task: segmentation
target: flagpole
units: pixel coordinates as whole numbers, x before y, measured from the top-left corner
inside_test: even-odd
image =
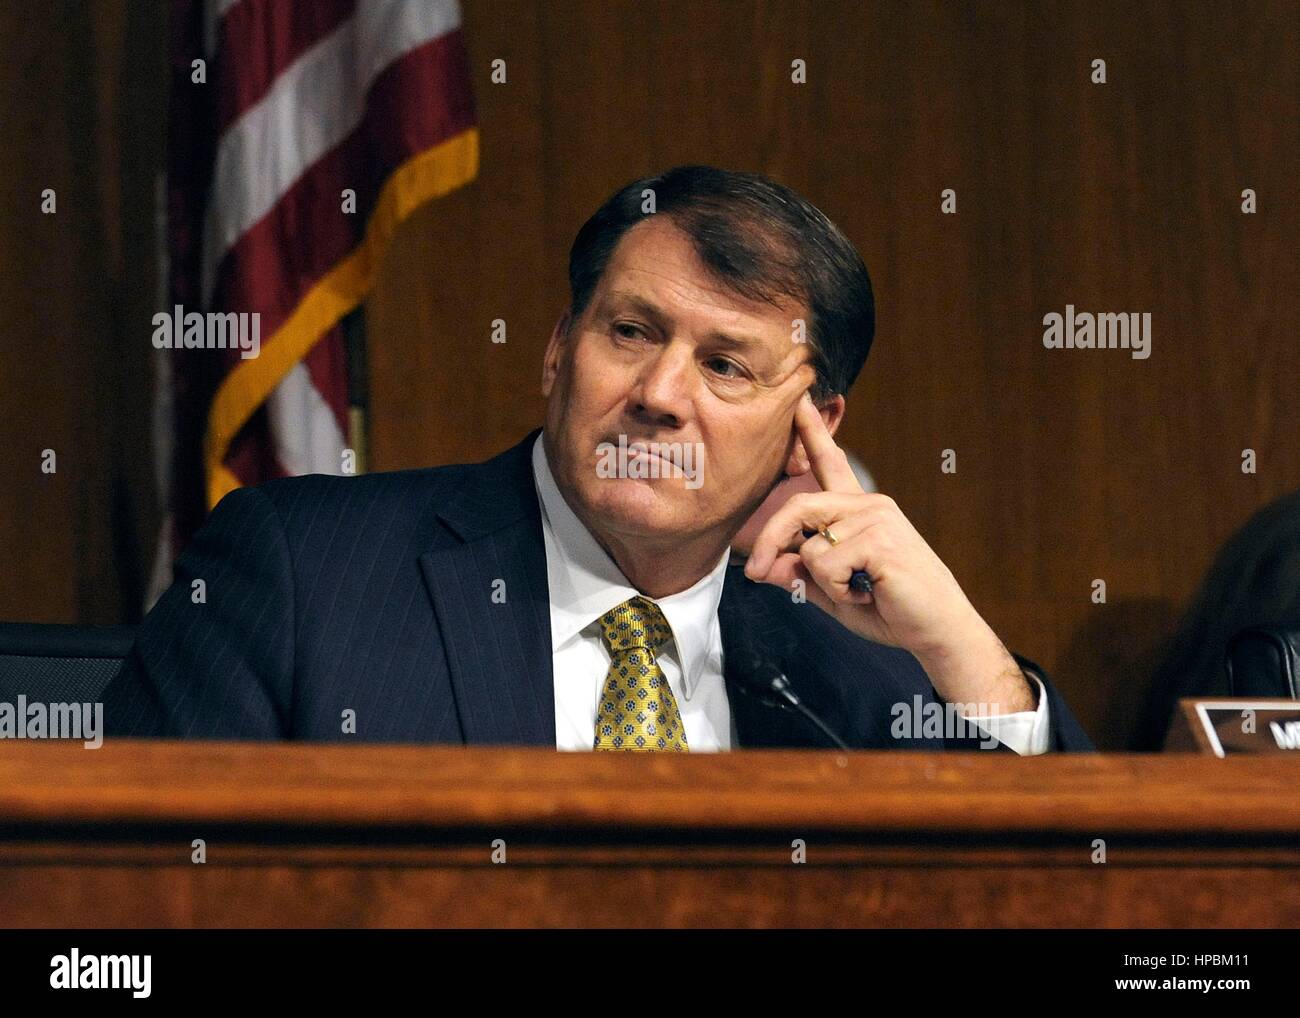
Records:
[[[349,442],[355,456],[355,472],[359,475],[368,471],[368,440],[369,393],[366,352],[364,304],[361,304],[342,320],[346,357],[348,400]]]

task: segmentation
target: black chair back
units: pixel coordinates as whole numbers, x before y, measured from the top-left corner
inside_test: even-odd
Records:
[[[130,650],[135,634],[134,626],[85,626],[0,623],[0,701],[13,703],[23,694],[29,702],[58,703],[92,703],[98,701]]]
[[[1226,666],[1231,694],[1236,697],[1255,697],[1300,699],[1300,624],[1292,626],[1251,627],[1240,632],[1229,641],[1226,658]]]

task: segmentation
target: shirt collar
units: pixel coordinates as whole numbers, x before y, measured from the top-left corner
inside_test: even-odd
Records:
[[[542,512],[552,621],[552,653],[608,611],[639,593],[633,586],[566,502],[549,467],[541,434],[537,435],[532,452],[533,472]],[[712,571],[687,590],[656,600],[672,630],[686,698],[690,698],[707,664],[730,551],[725,548]]]

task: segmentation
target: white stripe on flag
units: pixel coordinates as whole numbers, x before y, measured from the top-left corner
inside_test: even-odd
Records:
[[[345,439],[339,428],[336,417],[322,395],[313,385],[309,370],[300,362],[293,367],[272,392],[267,402],[270,430],[273,437],[277,461],[290,476],[313,473],[342,474],[342,452],[345,447]]]
[[[210,309],[217,269],[226,252],[279,201],[282,195],[315,163],[349,135],[364,118],[366,93],[383,70],[404,54],[459,27],[461,14],[456,0],[362,0],[353,17],[305,53],[279,76],[271,90],[227,129],[220,140],[204,229],[201,283],[204,307]]]

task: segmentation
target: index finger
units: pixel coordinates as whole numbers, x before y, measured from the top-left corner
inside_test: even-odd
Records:
[[[828,492],[859,493],[863,490],[849,464],[846,455],[836,443],[812,400],[807,392],[799,401],[795,411],[794,420],[798,435],[808,456],[812,471],[823,490]]]

